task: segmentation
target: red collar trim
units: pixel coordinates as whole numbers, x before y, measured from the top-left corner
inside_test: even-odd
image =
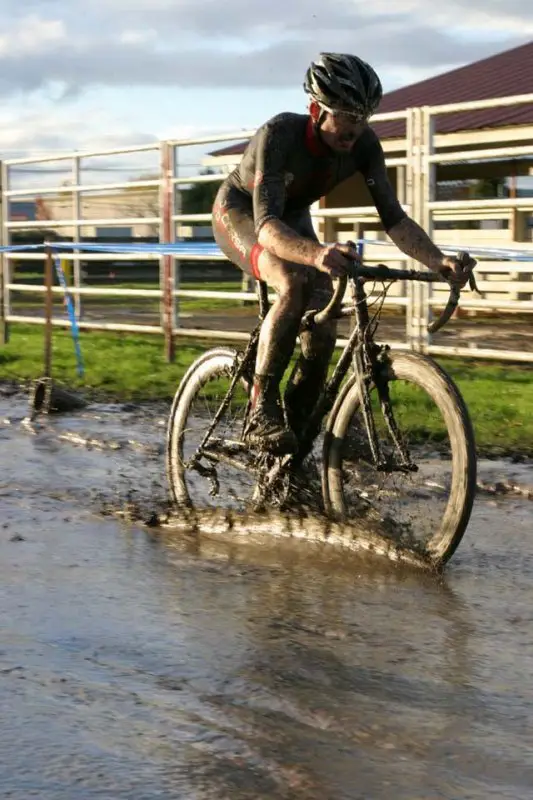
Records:
[[[309,152],[314,156],[324,156],[328,154],[328,150],[319,137],[315,129],[313,121],[311,117],[309,117],[306,128],[305,135],[305,144]]]

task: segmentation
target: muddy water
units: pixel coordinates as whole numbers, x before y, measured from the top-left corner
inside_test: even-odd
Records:
[[[53,419],[32,432],[23,423],[27,408],[24,396],[0,397],[0,782],[2,798],[53,800],[95,798],[298,799],[533,798],[533,503],[518,494],[500,495],[480,492],[469,531],[443,578],[381,559],[264,535],[251,541],[188,536],[184,532],[142,525],[127,519],[128,507],[142,508],[145,519],[163,507],[162,452],[165,406],[153,407],[149,416],[134,407],[95,406],[73,417]],[[533,485],[533,467],[486,461],[480,473],[488,488],[500,479],[516,486]],[[108,512],[123,508],[124,519]]]

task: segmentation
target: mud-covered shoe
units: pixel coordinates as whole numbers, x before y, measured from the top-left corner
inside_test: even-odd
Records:
[[[244,435],[244,441],[249,444],[275,455],[282,455],[294,453],[298,448],[298,441],[293,431],[287,425],[284,418],[282,408],[277,404],[259,404],[252,414]]]

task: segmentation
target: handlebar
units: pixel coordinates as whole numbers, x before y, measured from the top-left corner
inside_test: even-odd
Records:
[[[336,282],[333,295],[325,308],[318,312],[313,311],[309,312],[312,317],[312,324],[320,325],[331,319],[335,318],[339,311],[345,294],[348,278],[347,274],[340,277]],[[304,318],[308,316],[307,313]]]
[[[428,325],[428,333],[434,333],[444,326],[449,320],[456,309],[459,302],[461,289],[457,286],[451,285],[448,301],[439,318]],[[468,279],[468,283],[471,290],[479,294],[479,291],[474,274],[471,272]],[[467,253],[462,252],[457,255],[458,261],[463,261],[469,257]]]
[[[346,290],[348,277],[355,279],[373,279],[379,281],[393,281],[404,280],[430,283],[441,282],[447,282],[445,277],[435,272],[404,269],[392,269],[383,264],[379,264],[374,267],[354,264],[353,269],[347,274],[334,281],[335,286],[333,295],[325,308],[317,312],[313,310],[306,313],[302,321],[302,327],[308,328],[314,325],[320,325],[338,316]],[[428,332],[433,333],[442,328],[450,319],[458,305],[461,291],[458,286],[451,285],[449,297],[446,305],[439,317],[428,325]],[[472,272],[468,281],[471,290],[479,293],[475,278]],[[458,259],[463,260],[466,254],[458,253]]]

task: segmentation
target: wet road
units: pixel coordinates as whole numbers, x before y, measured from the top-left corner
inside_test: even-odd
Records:
[[[109,513],[136,505],[146,516],[163,508],[162,452],[165,406],[153,407],[149,416],[134,407],[95,406],[73,417],[56,418],[32,433],[21,423],[27,409],[24,396],[0,397],[0,782],[2,798],[54,800],[95,798],[288,799],[344,799],[510,798],[518,800],[533,798],[533,502],[517,495],[493,496],[481,491],[467,536],[441,579],[382,559],[262,535],[261,542],[186,536],[182,532],[145,526]],[[480,476],[490,484],[505,477],[522,486],[533,485],[533,466],[483,462]]]

